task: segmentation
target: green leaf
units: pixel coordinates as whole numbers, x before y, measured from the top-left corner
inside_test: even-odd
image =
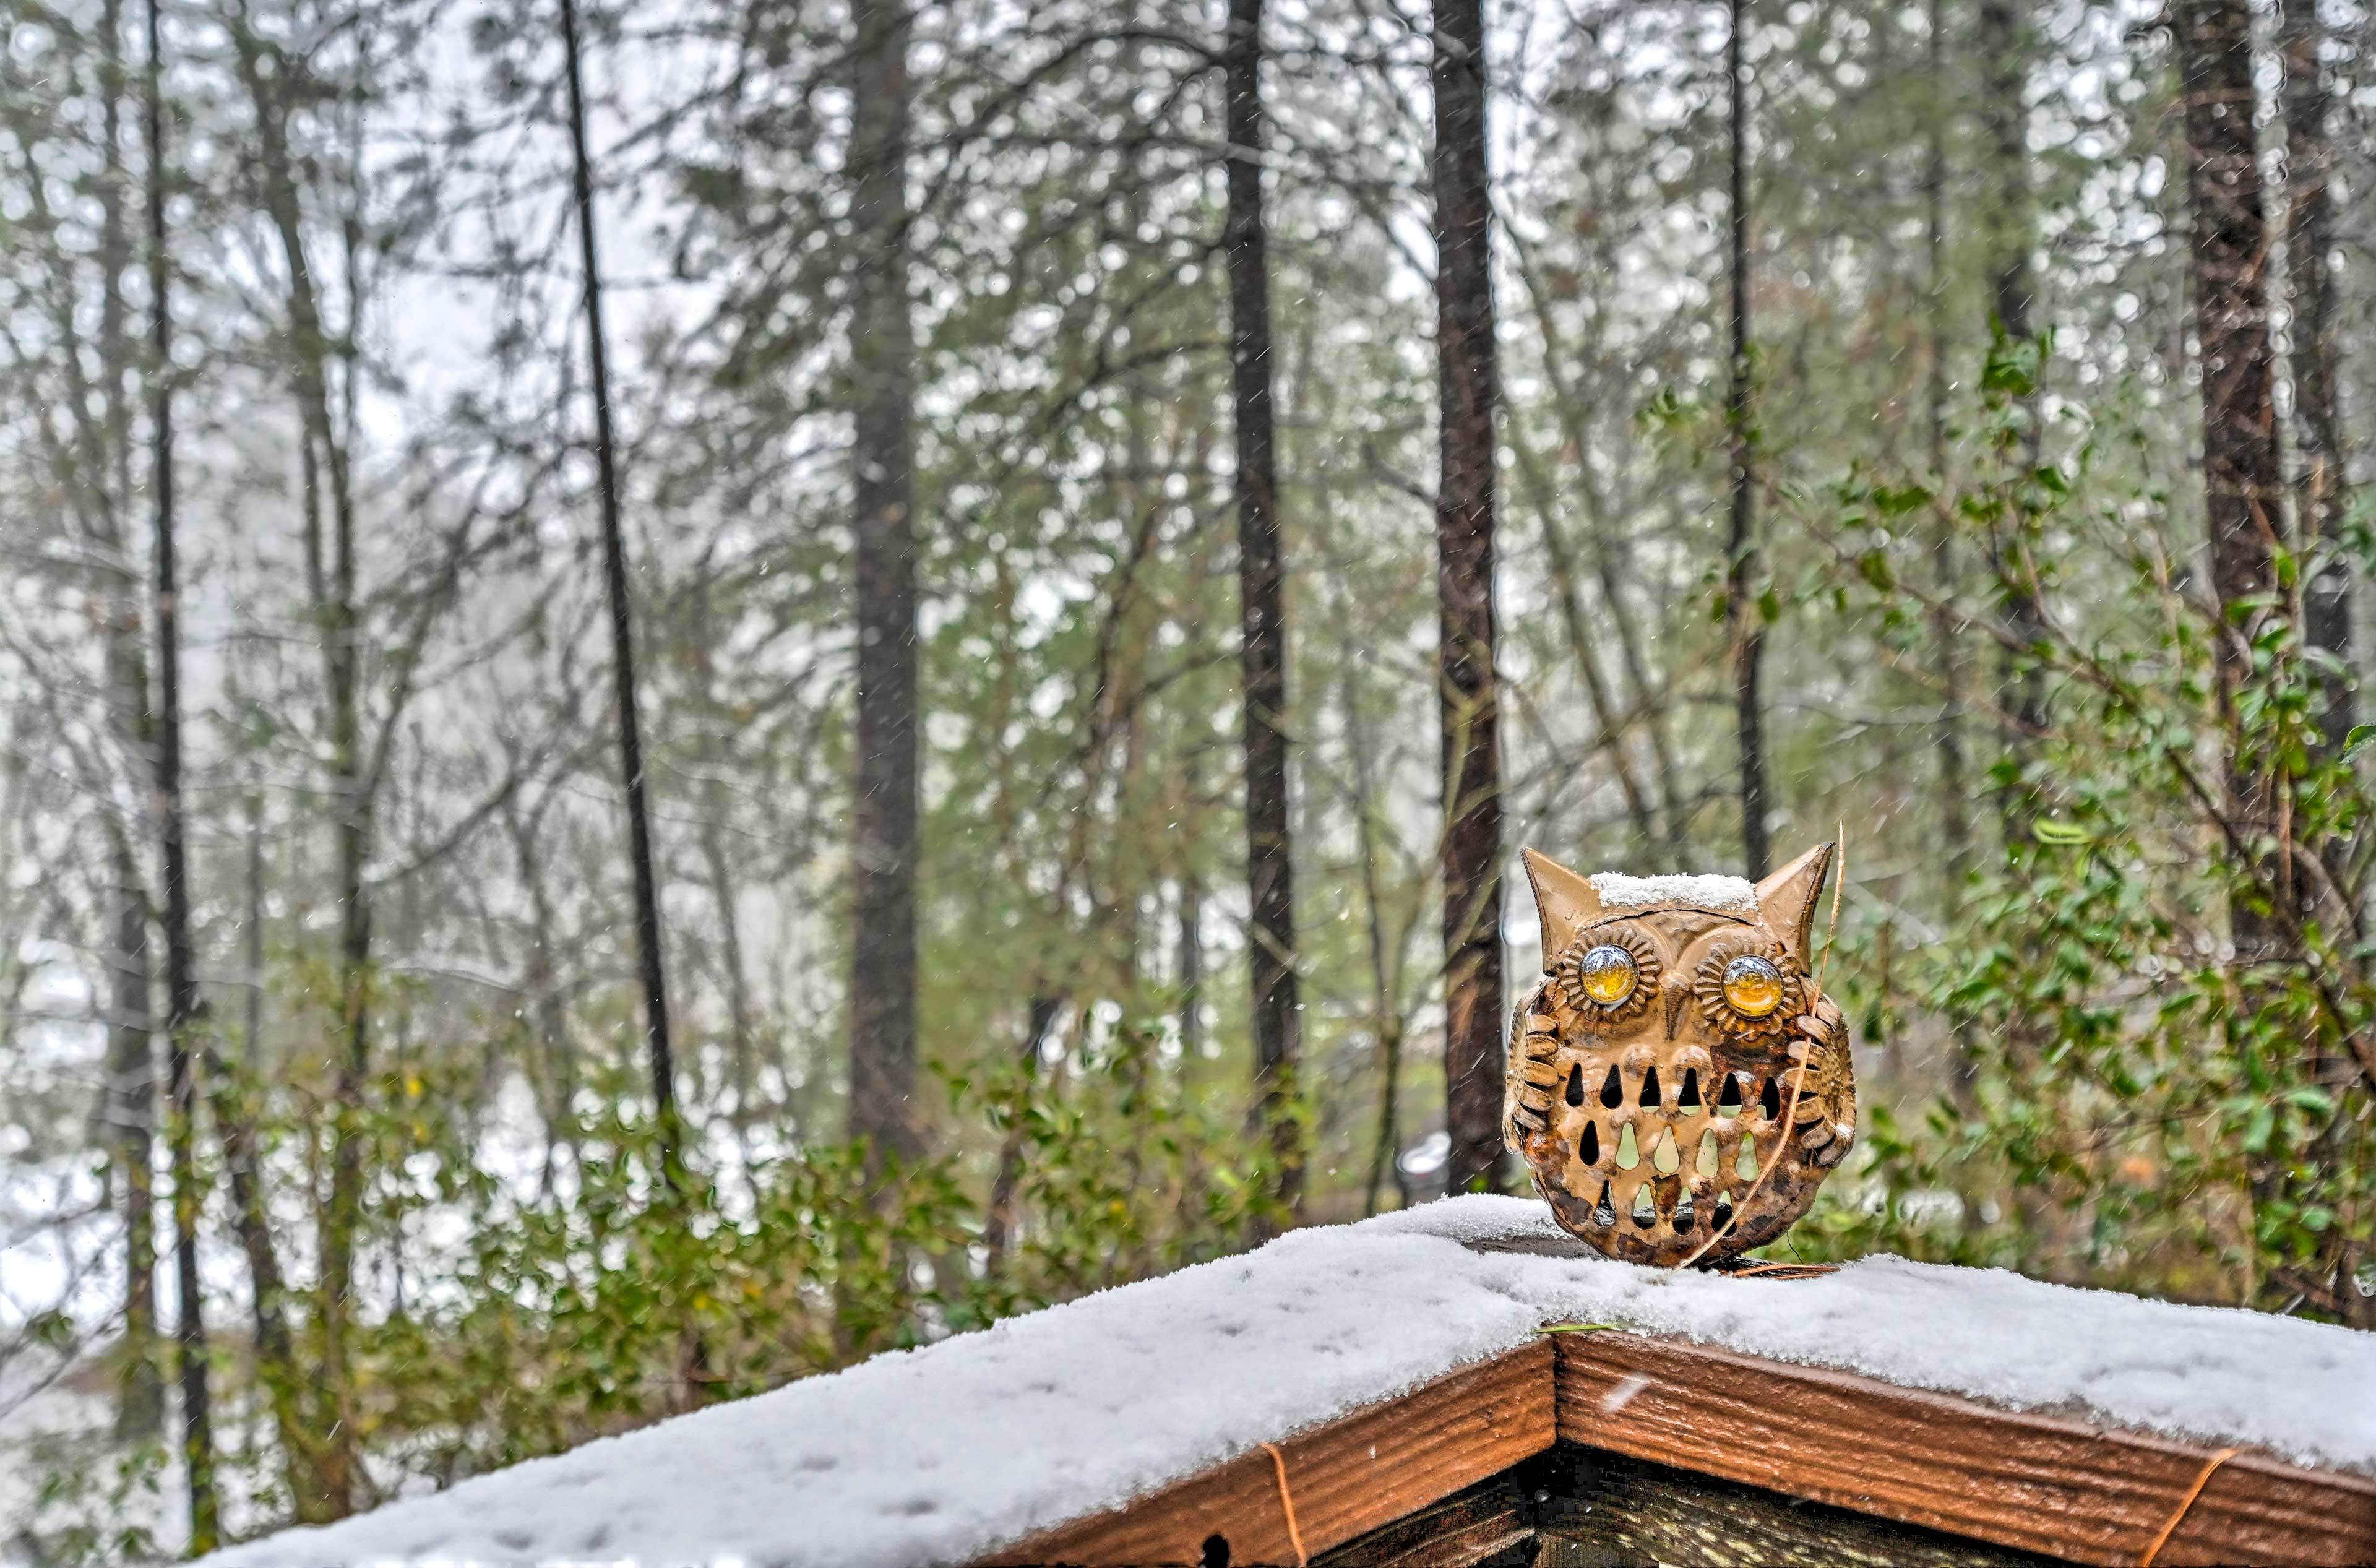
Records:
[[[2091,836],[2086,829],[2078,826],[2049,818],[2040,818],[2032,826],[2035,836],[2042,842],[2062,845],[2077,845],[2090,842]]]
[[[1919,484],[1908,484],[1902,487],[1878,486],[1871,493],[1872,503],[1886,516],[1901,516],[1919,508],[1932,499],[1931,492]]]
[[[1982,384],[1983,391],[2003,394],[2014,398],[2026,398],[2037,390],[2040,356],[2035,341],[2006,337],[2001,327],[1983,370]]]
[[[2355,760],[2372,742],[2376,742],[2376,725],[2358,725],[2348,731],[2342,755],[2346,762]]]

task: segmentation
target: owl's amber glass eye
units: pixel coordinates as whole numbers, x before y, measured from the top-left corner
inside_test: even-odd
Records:
[[[1626,948],[1612,944],[1596,946],[1584,955],[1578,965],[1578,982],[1585,994],[1600,1006],[1612,1007],[1627,1000],[1639,981],[1636,961]]]
[[[1729,1004],[1744,1017],[1762,1018],[1773,1014],[1784,1000],[1784,980],[1777,967],[1766,958],[1745,955],[1728,963],[1723,973],[1722,991]]]

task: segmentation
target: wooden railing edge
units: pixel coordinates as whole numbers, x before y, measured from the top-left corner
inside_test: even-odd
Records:
[[[1769,1360],[1678,1341],[1614,1332],[1558,1336],[1554,1374],[1559,1435],[1565,1440],[1873,1515],[2106,1568],[2139,1563],[2165,1525],[2178,1522],[2154,1561],[2163,1568],[2237,1562],[2354,1563],[2376,1562],[2376,1480],[2342,1471],[2305,1469],[2266,1454],[2243,1451],[2212,1468],[2217,1449],[2055,1415],[2018,1411],[1845,1372]],[[2210,1479],[2190,1503],[2189,1491],[2209,1468]]]
[[[2158,1568],[2239,1562],[2344,1563],[2376,1562],[2376,1480],[2348,1472],[2304,1468],[2265,1453],[2244,1451],[2221,1463],[2189,1503],[2216,1449],[2059,1415],[2025,1412],[1837,1371],[1780,1362],[1681,1341],[1609,1331],[1546,1336],[1308,1431],[1262,1445],[1107,1511],[1054,1526],[981,1560],[990,1564],[1199,1562],[1217,1534],[1233,1562],[1289,1562],[1325,1552],[1437,1503],[1564,1441],[1882,1518],[2080,1563],[2137,1564],[2164,1526],[2177,1523],[2154,1560]]]
[[[1219,1534],[1228,1544],[1226,1560],[1240,1563],[1295,1562],[1297,1540],[1290,1536],[1287,1509],[1291,1503],[1301,1550],[1313,1557],[1460,1491],[1554,1445],[1552,1347],[1538,1340],[1461,1368],[1403,1396],[1364,1408],[1305,1432],[1274,1439],[1277,1457],[1260,1446],[1115,1509],[1052,1527],[982,1560],[988,1565],[1058,1563],[1194,1563],[1204,1559],[1206,1539]]]

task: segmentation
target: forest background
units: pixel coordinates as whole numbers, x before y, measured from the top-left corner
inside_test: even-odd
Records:
[[[1847,826],[1847,871],[1831,982],[1857,1028],[1863,1138],[1784,1255],[1892,1250],[2187,1299],[2376,1324],[2376,952],[2358,692],[2368,638],[2376,17],[2352,0],[965,0],[921,6],[607,0],[8,0],[0,66],[0,1490],[12,1562],[137,1561],[375,1502],[1050,1301],[1450,1189],[1515,1184],[1498,1132],[1503,1020],[1539,961],[1520,846],[1585,869],[1761,871]]]

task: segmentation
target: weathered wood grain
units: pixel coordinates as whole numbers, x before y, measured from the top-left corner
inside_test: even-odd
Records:
[[[1312,1560],[1314,1568],[1499,1568],[1505,1563],[1532,1568],[1537,1553],[1531,1496],[1522,1489],[1523,1466],[1443,1499]]]
[[[1460,1370],[1400,1398],[1358,1412],[1302,1435],[1276,1440],[1284,1456],[1304,1548],[1314,1556],[1416,1512],[1550,1447],[1553,1440],[1551,1346],[1539,1340],[1485,1363]],[[989,1563],[1195,1563],[1206,1558],[1208,1538],[1218,1536],[1232,1564],[1294,1562],[1272,1457],[1259,1448],[1114,1511],[1058,1527],[990,1558]]]
[[[1555,1366],[1559,1436],[1566,1440],[1874,1515],[2092,1564],[2132,1564],[2179,1505],[2210,1455],[2204,1449],[2062,1418],[2012,1412],[1859,1377],[1617,1333],[1559,1336]],[[2376,1561],[2376,1484],[2357,1476],[2304,1470],[2250,1453],[2230,1460],[2211,1480],[2157,1560],[2167,1568],[2216,1563],[2357,1563]]]
[[[1572,1444],[1564,1443],[1522,1468],[1533,1477],[1531,1518],[1542,1540],[1535,1568],[1611,1568],[1656,1562],[1678,1568],[2045,1568],[2051,1559]]]
[[[2019,1413],[1840,1373],[1612,1332],[1541,1341],[1281,1443],[1306,1550],[1317,1561],[1446,1568],[1533,1561],[1538,1568],[1652,1561],[1680,1564],[1883,1562],[1959,1568],[2027,1561],[2026,1552],[2083,1563],[2132,1564],[2180,1504],[2209,1455],[2206,1449],[2067,1418]],[[1287,1562],[1294,1560],[1271,1457],[1260,1448],[1108,1514],[1055,1528],[990,1560],[996,1562]],[[2161,1553],[2161,1564],[2376,1562],[2376,1482],[2246,1453],[2219,1469]],[[1555,1439],[1598,1451],[1593,1466],[1545,1454]]]
[[[1563,1442],[1515,1467],[1314,1559],[1314,1568],[1601,1568],[1656,1563],[1684,1568],[2044,1568],[2052,1559],[1854,1513]]]

